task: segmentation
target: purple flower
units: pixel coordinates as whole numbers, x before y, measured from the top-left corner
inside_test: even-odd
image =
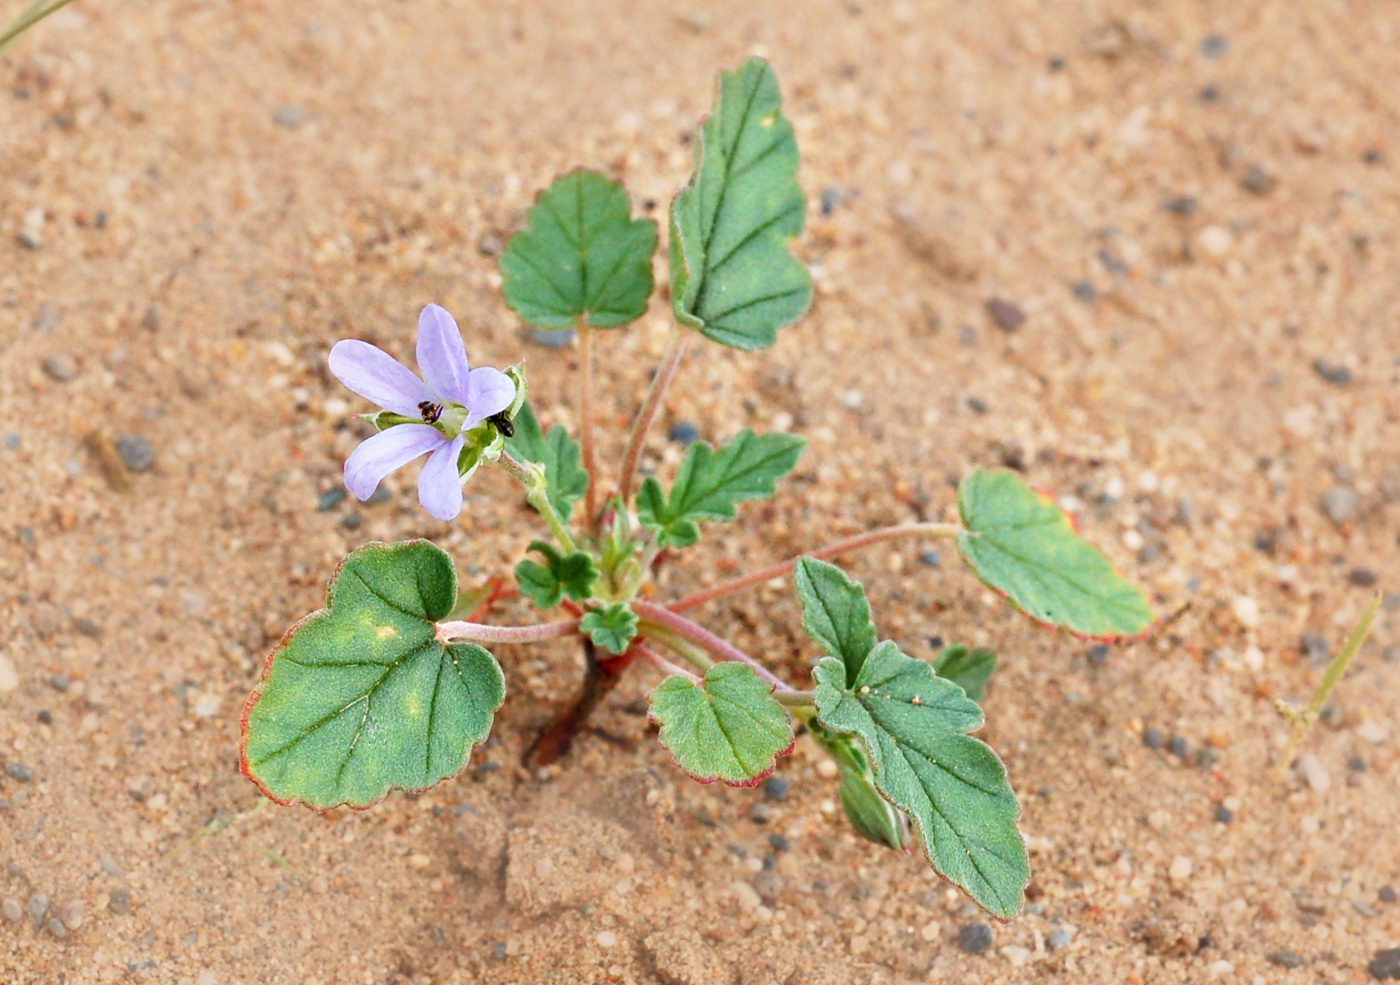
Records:
[[[354,339],[338,341],[329,353],[329,370],[348,388],[387,411],[415,421],[393,425],[362,442],[345,461],[344,478],[347,489],[361,501],[368,500],[385,476],[424,454],[430,454],[421,471],[418,484],[420,504],[434,517],[447,522],[459,515],[463,500],[457,462],[469,432],[514,403],[516,387],[509,375],[490,367],[471,369],[457,323],[444,308],[430,303],[420,313],[416,358],[426,382],[381,349],[366,342]]]

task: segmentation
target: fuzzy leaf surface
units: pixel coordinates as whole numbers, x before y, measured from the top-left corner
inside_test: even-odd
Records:
[[[789,716],[781,704],[773,697],[771,685],[761,680],[751,667],[739,663],[725,662],[713,665],[699,684],[678,676],[668,678],[650,694],[650,716],[660,724],[660,740],[686,772],[701,782],[720,780],[731,785],[746,786],[771,773],[778,757],[792,747],[794,736]]]
[[[631,219],[631,204],[623,185],[594,171],[579,169],[560,176],[529,209],[525,228],[512,237],[500,260],[506,301],[527,323],[544,328],[566,329],[581,318],[588,324],[602,329],[627,324],[644,313],[653,285],[651,258],[658,242],[655,224],[649,219]]]
[[[720,75],[717,103],[698,133],[693,176],[673,201],[670,217],[671,292],[676,318],[714,341],[746,351],[773,345],[778,329],[797,320],[811,303],[811,274],[789,251],[789,240],[800,233],[805,221],[805,199],[797,178],[799,156],[792,128],[781,112],[781,93],[772,67],[754,57],[736,71]]]
[[[995,916],[1009,919],[1019,911],[1030,875],[1026,849],[1017,826],[1019,805],[999,759],[988,746],[966,734],[983,724],[981,708],[953,684],[938,677],[928,663],[904,655],[892,641],[878,643],[848,686],[845,665],[835,657],[825,657],[814,670],[818,720],[830,729],[860,736],[869,752],[876,786],[885,797],[908,813],[916,823],[923,852],[932,866]]]
[[[590,597],[600,573],[592,556],[580,551],[565,555],[547,541],[534,541],[528,549],[540,553],[545,559],[544,566],[530,559],[523,560],[516,566],[515,573],[520,589],[538,608],[547,609],[559,605],[565,596],[578,601],[583,601]]]
[[[868,601],[862,586],[852,580],[837,566],[809,557],[799,559],[795,571],[796,588],[803,610],[803,628],[822,646],[828,655],[840,658],[846,668],[848,680],[854,680],[868,655],[876,646],[877,636]]]
[[[957,535],[959,550],[980,579],[1007,596],[1018,608],[1036,620],[1088,637],[1114,638],[1143,634],[1151,625],[1155,617],[1144,591],[1120,576],[1106,556],[1076,533],[1068,516],[1047,497],[1032,491],[1008,470],[978,471],[962,482],[957,493],[960,512],[966,530]]]
[[[542,430],[529,402],[521,405],[513,419],[514,435],[505,442],[506,451],[518,460],[540,464],[545,467],[549,501],[565,523],[569,520],[574,503],[586,493],[589,482],[588,472],[581,466],[581,449],[562,425],[554,424],[546,431]]]
[[[997,658],[993,650],[982,648],[969,648],[959,643],[944,648],[933,663],[935,672],[941,677],[959,685],[969,698],[980,703],[985,696],[986,686],[995,670]]]
[[[579,628],[598,646],[616,655],[624,654],[637,633],[639,620],[635,612],[623,603],[613,603],[586,613],[580,621]]]
[[[458,590],[452,559],[426,540],[389,544],[371,543],[348,555],[333,578],[327,606],[296,625],[270,660],[244,714],[241,753],[243,771],[272,799],[324,809],[339,805],[368,806],[392,789],[423,789],[462,770],[473,747],[487,736],[495,713],[504,699],[504,679],[494,657],[478,645],[438,643],[435,622],[452,611]]]
[[[644,482],[638,498],[639,519],[657,532],[661,546],[685,547],[699,539],[698,521],[733,519],[739,503],[771,497],[776,490],[776,482],[794,468],[806,444],[803,438],[785,434],[758,435],[746,429],[715,451],[706,441],[691,444],[669,494],[664,496],[658,480],[651,476]]]

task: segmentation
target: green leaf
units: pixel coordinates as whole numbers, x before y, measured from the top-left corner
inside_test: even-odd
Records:
[[[565,555],[548,542],[535,540],[528,550],[539,552],[545,559],[547,565],[541,565],[531,560],[522,560],[517,566],[515,573],[521,592],[532,600],[538,608],[547,609],[558,605],[566,595],[579,602],[589,598],[600,573],[592,557],[581,550]]]
[[[776,77],[768,63],[754,57],[734,72],[720,74],[717,101],[711,116],[703,123],[697,140],[693,176],[673,201],[670,217],[671,298],[677,319],[719,343],[744,350],[762,349],[774,343],[778,329],[797,320],[809,306],[812,295],[811,274],[788,250],[788,241],[801,232],[805,219],[805,199],[797,178],[799,156],[791,125],[781,114],[781,97]]]
[[[732,519],[740,502],[772,497],[777,481],[793,469],[806,444],[803,438],[784,434],[759,435],[745,429],[717,451],[704,441],[691,444],[668,497],[663,496],[660,484],[651,476],[644,483],[638,499],[639,519],[656,531],[660,546],[682,547],[692,545],[699,537],[698,520]]]
[[[504,679],[492,655],[477,645],[438,643],[435,622],[452,610],[458,589],[452,560],[432,544],[419,540],[389,545],[372,542],[345,558],[330,585],[328,606],[298,623],[271,657],[244,713],[241,749],[242,769],[267,796],[284,803],[298,801],[320,810],[340,805],[367,806],[393,789],[424,789],[462,770],[473,747],[485,738],[504,696]]]
[[[504,275],[503,288],[508,305],[530,324],[545,328],[567,328],[582,317],[591,326],[602,328],[624,325],[644,314],[653,285],[651,258],[658,244],[655,223],[649,219],[631,220],[631,204],[623,186],[594,171],[579,169],[560,176],[537,200],[528,212],[526,227],[512,237],[499,261]]]
[[[846,668],[848,680],[855,680],[866,657],[876,645],[877,637],[868,600],[862,587],[834,565],[809,557],[799,558],[795,571],[796,588],[803,608],[803,627],[825,650],[827,654],[841,659]]]
[[[699,684],[678,675],[667,679],[650,694],[650,716],[660,724],[660,742],[670,751],[682,769],[701,782],[720,780],[732,786],[751,786],[773,771],[777,758],[793,748],[794,734],[787,711],[772,695],[772,685],[761,680],[751,667],[731,661],[713,665]]]
[[[1112,638],[1140,635],[1148,630],[1155,618],[1145,593],[1116,572],[1108,558],[1076,533],[1069,517],[1047,497],[1033,492],[1009,471],[976,471],[962,482],[958,491],[959,508],[966,530],[958,535],[959,550],[982,582],[1006,595],[1019,609],[1042,623],[1058,626],[1087,637]]]
[[[514,417],[514,435],[506,440],[506,451],[518,460],[540,464],[545,468],[549,501],[564,522],[569,520],[574,503],[586,493],[589,482],[588,472],[581,466],[581,450],[562,425],[556,424],[543,431],[528,401],[520,407]]]
[[[808,726],[812,736],[835,758],[839,773],[838,791],[846,816],[858,834],[872,841],[901,851],[908,842],[908,823],[903,814],[883,797],[875,786],[873,772],[868,758],[857,738],[836,734],[813,719]]]
[[[639,619],[636,614],[624,603],[616,602],[584,614],[578,627],[598,646],[616,655],[622,655],[636,636]]]
[[[999,759],[988,746],[966,734],[982,725],[982,710],[955,685],[938,677],[928,663],[905,656],[892,641],[878,643],[849,685],[845,665],[837,657],[824,657],[814,671],[818,720],[830,729],[860,736],[870,754],[876,786],[885,797],[910,814],[917,826],[923,851],[932,866],[994,915],[1008,920],[1019,911],[1029,876],[1027,853],[1017,826],[1019,806]]]
[[[959,643],[945,647],[933,663],[934,670],[939,676],[960,686],[968,697],[980,703],[984,699],[986,686],[994,672],[997,658],[993,650],[982,648],[971,649]]]

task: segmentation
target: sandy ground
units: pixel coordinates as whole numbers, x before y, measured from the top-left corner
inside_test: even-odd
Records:
[[[0,920],[0,982],[465,983],[1360,982],[1375,952],[1400,945],[1400,850],[1400,613],[1393,595],[1368,648],[1309,744],[1306,775],[1280,779],[1278,697],[1302,697],[1375,587],[1400,592],[1400,103],[1400,9],[1385,0],[1288,4],[777,3],[603,3],[171,2],[113,5],[88,0],[45,23],[0,66],[0,871],[6,909],[48,898],[43,922]],[[814,311],[762,357],[704,346],[687,366],[648,456],[664,472],[680,457],[664,428],[688,420],[713,439],[747,426],[799,430],[813,447],[781,497],[708,536],[666,592],[876,524],[950,513],[953,482],[974,465],[1010,464],[1079,507],[1083,527],[1176,618],[1155,639],[1106,653],[1017,618],[944,555],[936,568],[907,543],[859,556],[848,567],[868,583],[883,631],[930,655],[933,637],[994,646],[1004,655],[985,730],[1023,796],[1035,901],[979,955],[958,948],[958,931],[982,918],[914,859],[885,852],[850,835],[809,741],[781,765],[789,796],[694,785],[670,764],[637,708],[655,677],[642,667],[618,688],[573,756],[543,776],[517,767],[520,751],[580,672],[574,648],[498,649],[512,693],[491,740],[462,777],[360,814],[265,807],[236,769],[237,714],[263,655],[290,621],[320,604],[333,562],[361,541],[428,535],[452,552],[470,579],[505,573],[536,528],[502,475],[477,478],[460,524],[436,525],[416,507],[410,470],[381,504],[332,503],[359,406],[322,368],[331,341],[360,335],[407,354],[419,306],[436,299],[458,314],[479,363],[527,361],[543,417],[573,424],[573,354],[532,345],[501,301],[495,255],[538,188],[575,163],[614,171],[659,215],[689,166],[685,138],[710,100],[712,73],[757,50],[775,61],[802,147],[812,218],[800,249],[819,279]],[[813,658],[784,585],[704,610],[704,619],[798,678]],[[632,331],[603,339],[604,424],[623,425],[665,337],[661,302]],[[993,296],[1021,307],[1025,324],[1008,332],[987,316]],[[615,462],[621,427],[611,427],[601,450]]]

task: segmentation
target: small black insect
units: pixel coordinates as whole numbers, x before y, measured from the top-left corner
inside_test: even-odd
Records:
[[[513,424],[507,412],[503,411],[488,418],[489,422],[495,425],[497,429],[503,436],[508,438],[513,437],[515,432]]]
[[[440,404],[436,404],[429,401],[422,401],[418,405],[423,420],[428,423],[436,423],[440,418],[444,409]]]

